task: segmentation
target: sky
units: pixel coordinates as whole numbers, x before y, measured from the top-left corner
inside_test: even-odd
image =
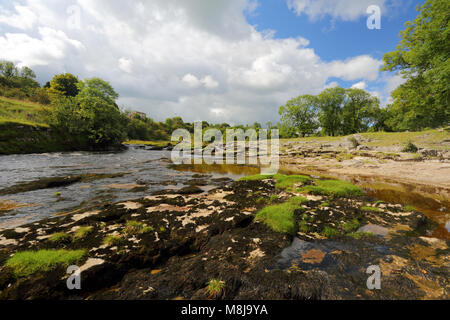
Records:
[[[415,7],[423,2],[418,0],[153,0],[149,1],[91,0],[0,0],[0,59],[14,61],[20,66],[29,66],[37,73],[39,82],[43,84],[51,79],[54,74],[69,72],[82,79],[96,77],[109,81],[120,95],[118,103],[121,108],[144,112],[157,121],[180,115],[187,122],[202,120],[218,123],[226,122],[233,124],[278,122],[278,108],[290,99],[303,94],[317,94],[327,88],[335,86],[362,88],[379,97],[383,107],[390,102],[390,93],[403,81],[400,76],[380,71],[384,53],[394,50],[399,42],[398,33],[404,29],[404,23],[415,18],[417,14]],[[374,5],[380,8],[381,29],[368,29],[367,22],[375,11],[367,12],[368,7]]]

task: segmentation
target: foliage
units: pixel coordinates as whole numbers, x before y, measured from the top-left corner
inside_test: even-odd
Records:
[[[406,82],[398,87],[392,94],[394,102],[388,109],[390,113],[389,125],[396,131],[412,130],[417,131],[426,128],[434,128],[447,125],[450,121],[450,89],[448,85],[450,81],[450,63],[449,59],[450,51],[450,29],[449,25],[450,15],[450,2],[446,0],[427,0],[423,5],[418,7],[419,14],[415,20],[406,23],[406,29],[400,33],[401,40],[396,51],[388,53],[383,57],[384,65],[382,71],[396,71],[400,73]]]
[[[304,95],[288,101],[285,106],[280,107],[279,113],[281,117],[281,122],[283,126],[287,127],[291,127],[295,129],[300,135],[304,137],[308,135],[314,134],[319,127],[318,116],[317,102],[317,98],[313,96],[309,95]]]
[[[217,279],[212,279],[208,281],[206,289],[207,293],[211,296],[219,296],[223,291],[225,287],[225,282],[221,280]]]
[[[419,150],[417,146],[412,143],[412,141],[409,141],[406,146],[402,149],[402,152],[413,153],[415,153]]]
[[[69,73],[62,74],[55,75],[50,82],[50,87],[48,91],[53,98],[57,99],[60,97],[75,97],[80,92],[77,85],[79,81],[77,77]]]
[[[120,144],[125,138],[123,128],[123,119],[119,110],[113,105],[99,97],[95,96],[83,96],[81,97],[61,97],[54,104],[54,108],[52,114],[51,125],[71,142],[75,147],[83,149],[90,148],[99,149]]]

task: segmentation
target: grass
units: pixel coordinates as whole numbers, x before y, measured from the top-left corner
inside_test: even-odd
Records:
[[[343,231],[347,233],[352,232],[358,230],[360,226],[360,222],[356,218],[350,221],[345,222],[342,226]]]
[[[93,227],[91,226],[82,226],[75,232],[74,237],[75,240],[79,240],[84,238],[93,231]]]
[[[375,237],[377,236],[373,233],[367,232],[351,232],[353,233],[348,233],[347,236],[359,240],[363,239],[364,238]]]
[[[225,287],[225,282],[221,280],[217,279],[212,279],[208,281],[206,289],[207,293],[211,296],[216,296],[220,295],[223,291]]]
[[[21,124],[32,125],[32,126],[41,125],[47,126],[47,120],[49,111],[49,107],[45,106],[35,103],[2,97],[0,97],[0,123],[5,122],[13,122]]]
[[[408,205],[404,207],[404,210],[409,211],[417,211],[417,210],[414,206]]]
[[[126,234],[130,235],[147,233],[152,231],[155,230],[151,227],[146,226],[142,223],[137,221],[127,221],[125,229],[123,230]],[[163,232],[166,230],[162,231]]]
[[[52,235],[51,236],[48,240],[55,243],[68,242],[70,242],[72,238],[71,237],[69,234],[65,233],[56,233]]]
[[[345,181],[335,180],[315,180],[316,185],[312,186],[307,186],[298,190],[310,193],[320,195],[324,195],[336,197],[340,197],[361,196],[365,194],[362,189],[350,183]]]
[[[288,190],[292,190],[296,184],[303,184],[312,180],[309,177],[300,175],[285,175],[281,174],[269,175],[264,175],[258,174],[241,178],[239,181],[260,181],[268,179],[275,179],[276,183],[275,187],[279,189]]]
[[[275,187],[279,189],[290,190],[294,188],[294,185],[299,184],[303,184],[312,180],[308,177],[307,176],[295,175],[286,175],[278,174],[273,177],[275,178],[277,182],[275,186]]]
[[[170,141],[154,141],[136,140],[127,140],[129,141],[124,142],[124,144],[133,145],[143,145],[156,147],[165,148],[172,145]]]
[[[340,233],[340,232],[334,228],[333,228],[329,226],[325,226],[321,234],[327,238],[333,238],[341,234]]]
[[[380,212],[382,211],[378,208],[376,207],[364,206],[360,208],[362,209],[361,210],[365,211],[376,212]]]
[[[38,251],[26,251],[17,253],[6,262],[6,266],[12,269],[14,274],[17,278],[24,277],[40,272],[45,272],[53,270],[59,266],[67,266],[78,263],[85,256],[86,252],[85,250],[42,250]]]
[[[268,179],[271,179],[275,176],[273,175],[266,175],[256,174],[258,175],[253,175],[240,178],[238,181],[260,181]]]
[[[268,226],[273,230],[277,232],[292,234],[296,233],[295,218],[294,213],[296,209],[299,209],[302,204],[308,202],[308,200],[302,197],[293,197],[288,201],[282,204],[277,205],[269,206],[263,209],[257,213],[255,219],[264,223]]]
[[[120,246],[122,243],[123,245],[124,240],[122,237],[118,236],[109,235],[103,240],[103,244],[109,246]]]

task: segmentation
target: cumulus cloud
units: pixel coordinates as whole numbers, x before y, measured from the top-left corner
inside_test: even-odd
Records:
[[[287,2],[289,9],[295,12],[299,16],[303,14],[307,15],[312,20],[316,20],[326,16],[331,16],[332,18],[339,19],[346,21],[354,21],[367,14],[367,8],[372,5],[377,5],[383,10],[387,1],[388,0],[287,0]]]
[[[368,87],[367,86],[366,82],[362,81],[357,83],[354,84],[354,86],[353,84],[351,88],[364,90]]]
[[[51,73],[70,72],[82,78],[97,76],[111,82],[120,95],[119,105],[142,111],[159,120],[177,115],[189,121],[200,120],[240,123],[247,122],[275,120],[279,106],[291,98],[306,93],[315,94],[330,85],[330,78],[336,78],[353,82],[363,81],[368,82],[376,80],[381,62],[367,55],[353,57],[340,61],[323,61],[309,45],[309,40],[300,37],[281,39],[275,38],[273,33],[259,32],[246,21],[244,12],[257,10],[257,2],[244,0],[157,0],[126,3],[112,0],[21,0],[20,11],[17,6],[9,8],[6,17],[24,16],[32,12],[37,18],[33,22],[18,29],[14,19],[0,20],[0,59],[7,59],[32,67],[37,66],[41,82],[48,81]],[[79,28],[68,27],[69,14],[79,13]],[[66,10],[74,5],[78,6],[79,10]]]

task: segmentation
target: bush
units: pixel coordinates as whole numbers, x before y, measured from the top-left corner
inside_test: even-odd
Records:
[[[411,153],[415,153],[419,150],[417,146],[415,145],[410,141],[408,143],[402,151],[403,152]]]

